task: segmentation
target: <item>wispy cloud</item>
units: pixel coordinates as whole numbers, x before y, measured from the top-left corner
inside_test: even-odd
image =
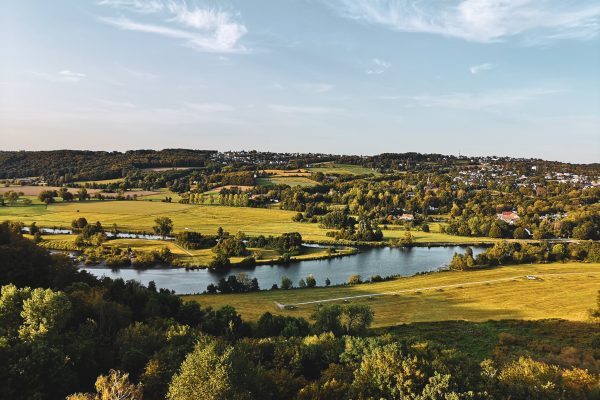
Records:
[[[76,72],[69,70],[63,70],[56,73],[38,72],[32,72],[32,75],[40,79],[46,80],[52,82],[64,82],[75,83],[80,81],[86,77],[85,73]]]
[[[502,41],[510,37],[520,36],[528,43],[532,44],[561,38],[586,39],[597,36],[600,31],[600,5],[597,1],[581,0],[566,1],[546,0],[451,0],[445,1],[425,0],[338,0],[333,3],[335,8],[342,16],[352,19],[385,26],[398,31],[427,33],[459,38],[477,42],[493,42]]]
[[[469,67],[469,70],[471,74],[477,74],[483,71],[487,71],[493,69],[494,67],[494,65],[489,63],[484,63],[482,64],[476,65]]]
[[[283,105],[279,104],[269,104],[268,107],[270,110],[281,113],[298,114],[326,114],[339,113],[345,110],[335,107],[308,106]]]
[[[114,8],[122,12],[129,12],[139,15],[143,15],[147,18],[153,17],[152,21],[140,21],[129,16],[121,15],[117,17],[101,17],[100,20],[121,29],[154,34],[181,40],[187,46],[199,51],[221,53],[239,53],[248,52],[248,49],[239,43],[241,39],[248,31],[244,24],[237,21],[237,16],[222,10],[191,5],[184,1],[167,0],[161,1],[156,0],[147,2],[136,0],[102,0],[97,4]]]
[[[431,94],[413,95],[385,96],[381,96],[380,99],[389,100],[404,100],[408,106],[434,107],[468,110],[493,110],[499,108],[516,106],[546,96],[561,93],[563,90],[549,89],[530,88],[526,89],[515,89],[477,93],[464,92],[430,95]]]
[[[368,75],[377,74],[381,74],[391,67],[391,62],[385,61],[378,58],[373,58],[371,61],[371,66],[365,71]]]

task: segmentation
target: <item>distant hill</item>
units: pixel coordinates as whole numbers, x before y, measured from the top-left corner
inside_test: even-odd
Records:
[[[123,177],[127,170],[134,168],[140,169],[151,168],[186,167],[203,167],[212,154],[217,151],[207,150],[166,149],[161,151],[151,150],[135,150],[123,152],[115,152],[70,150],[34,151],[0,151],[0,179],[39,176],[44,176],[48,179],[59,177],[68,177],[67,180],[86,180],[111,179]]]

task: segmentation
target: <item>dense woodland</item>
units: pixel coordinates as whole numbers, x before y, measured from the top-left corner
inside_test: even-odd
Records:
[[[151,284],[145,287],[134,281],[99,279],[77,269],[67,257],[50,254],[22,236],[16,227],[4,222],[0,227],[0,355],[2,361],[0,398],[13,399],[92,399],[379,399],[590,399],[600,396],[599,333],[594,323],[577,326],[555,326],[547,332],[544,323],[523,323],[518,328],[525,332],[533,324],[538,341],[524,347],[520,337],[505,332],[496,337],[498,344],[492,352],[483,356],[466,348],[461,350],[419,336],[404,329],[369,330],[374,315],[368,306],[356,304],[325,306],[316,309],[310,320],[266,313],[255,323],[245,322],[231,306],[214,310],[180,298]],[[577,337],[579,349],[558,346],[558,351],[544,341],[543,334],[564,335],[565,345]],[[265,246],[293,246],[297,239],[293,235],[281,240],[262,238]],[[461,330],[461,336],[482,329],[475,325]],[[589,316],[600,315],[600,308]]]

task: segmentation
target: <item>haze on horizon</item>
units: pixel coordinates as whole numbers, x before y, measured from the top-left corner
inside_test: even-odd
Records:
[[[554,1],[430,0],[302,0],[290,1],[71,0],[57,1],[5,1],[0,7],[0,150],[39,150],[60,149],[121,150],[145,148],[184,148],[361,154],[415,151],[425,153],[513,156],[583,163],[600,162],[600,4],[593,0]]]

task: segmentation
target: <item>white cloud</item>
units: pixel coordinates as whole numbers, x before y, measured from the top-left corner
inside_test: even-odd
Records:
[[[373,58],[371,62],[371,66],[366,71],[366,73],[370,75],[375,74],[381,74],[391,67],[392,64],[390,62],[382,60],[377,58]]]
[[[118,9],[125,9],[142,13],[155,13],[164,10],[165,6],[164,1],[156,0],[99,0],[98,3],[99,5],[112,7]]]
[[[434,107],[467,110],[493,110],[498,108],[516,106],[526,102],[533,101],[542,97],[562,92],[561,90],[531,88],[527,89],[516,89],[476,93],[462,92],[446,94],[430,95],[429,94],[417,95],[381,96],[380,99],[389,100],[403,100],[407,101],[407,106]]]
[[[182,40],[185,45],[199,51],[222,53],[240,53],[249,51],[238,42],[248,32],[246,26],[237,21],[235,16],[225,11],[191,5],[183,1],[159,1],[143,2],[135,0],[105,0],[98,3],[98,4],[136,13],[155,16],[159,21],[142,22],[123,15],[116,17],[100,17],[102,21],[122,29],[159,35]]]
[[[57,73],[36,72],[32,72],[32,75],[40,79],[46,80],[50,82],[59,82],[57,83],[64,82],[75,83],[80,81],[86,77],[85,73],[76,72],[68,70],[63,70]]]
[[[469,72],[470,70],[471,74],[477,74],[483,71],[487,71],[493,69],[494,67],[494,65],[489,63],[484,63],[482,64],[476,65],[469,67]]]
[[[298,114],[296,113],[307,114],[325,114],[338,113],[343,111],[343,109],[334,107],[307,106],[297,106],[289,105],[273,104],[269,104],[268,107],[270,110],[281,113]]]
[[[478,42],[493,42],[502,41],[509,37],[520,36],[527,42],[532,44],[559,38],[572,38],[585,39],[597,36],[600,31],[600,5],[597,1],[583,0],[563,1],[549,0],[407,0],[337,0],[334,6],[342,16],[352,19],[385,26],[398,31],[436,34]]]

